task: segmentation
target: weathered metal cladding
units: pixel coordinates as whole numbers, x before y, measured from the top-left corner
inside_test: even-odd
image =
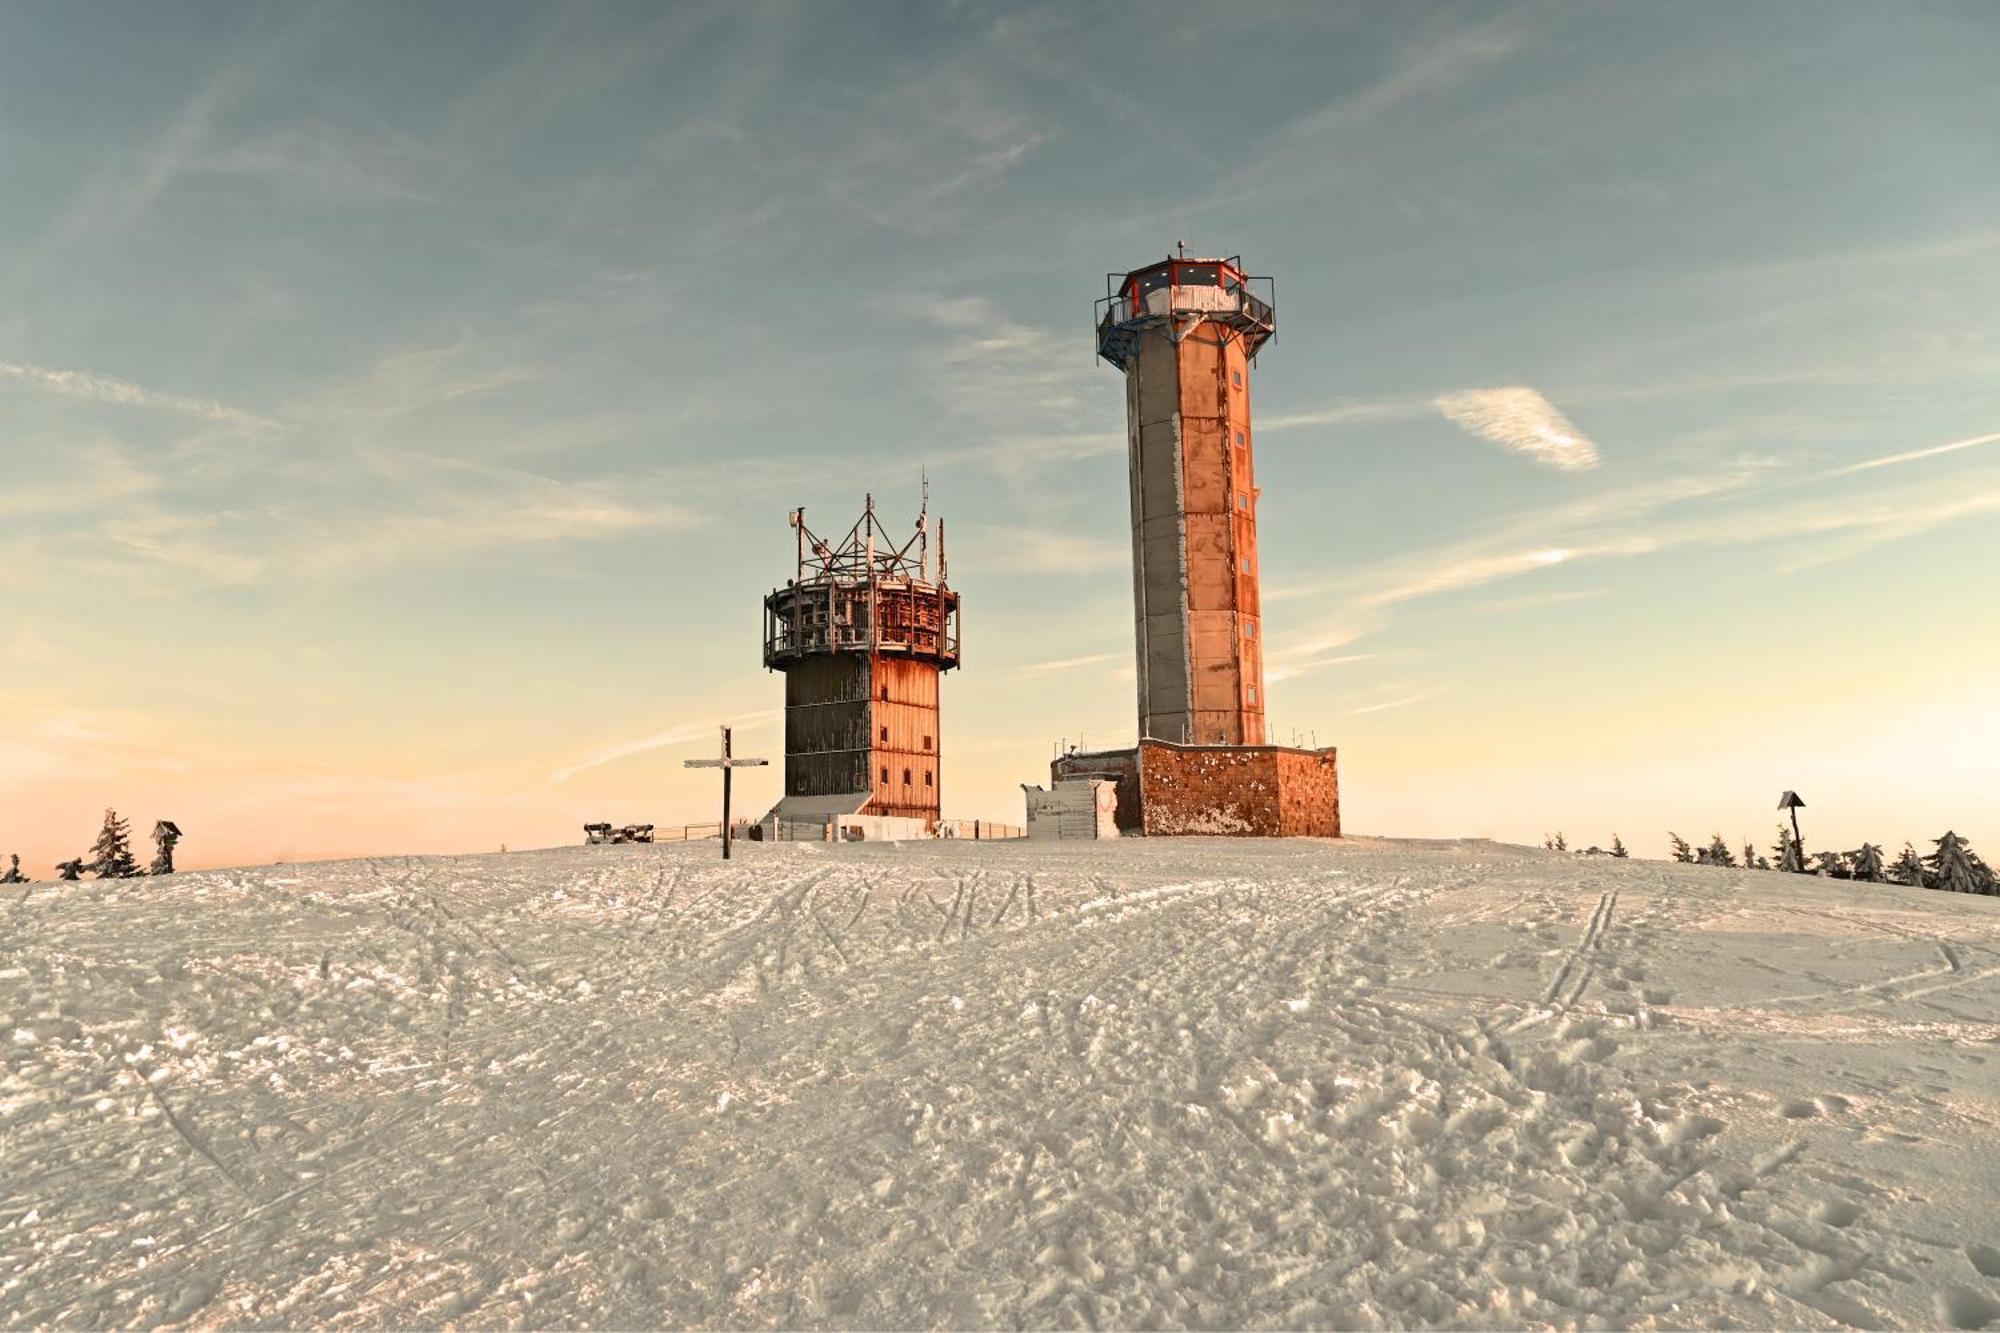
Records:
[[[1131,462],[1140,737],[1207,744],[1263,744],[1265,732],[1254,473],[1251,464],[1249,365],[1242,337],[1221,325],[1204,320],[1144,329],[1127,367],[1128,435]]]
[[[935,821],[939,818],[942,786],[939,669],[929,662],[877,654],[870,663],[869,775],[873,794],[863,813],[912,817]]]
[[[787,795],[833,795],[868,790],[871,716],[868,659],[852,655],[828,655],[801,659],[785,672],[785,789]]]

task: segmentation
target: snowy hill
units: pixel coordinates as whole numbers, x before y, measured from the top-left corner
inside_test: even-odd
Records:
[[[33,888],[0,904],[0,1034],[10,1033],[0,1097],[0,1323],[309,1325],[1459,1325],[2000,1326],[2000,900],[1466,843],[1134,841],[1071,844],[749,845],[725,868],[711,844],[575,848],[517,855],[332,863]]]

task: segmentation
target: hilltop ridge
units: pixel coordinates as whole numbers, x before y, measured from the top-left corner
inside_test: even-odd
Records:
[[[35,886],[12,902],[0,955],[0,1016],[13,1031],[0,1098],[0,1319],[7,1323],[809,1325],[1459,1325],[1986,1326],[1999,1319],[2000,901],[1763,872],[1567,856],[1498,844],[1352,839],[1336,843],[1184,839],[1078,843],[745,844],[726,866],[702,843],[211,870],[164,879]]]

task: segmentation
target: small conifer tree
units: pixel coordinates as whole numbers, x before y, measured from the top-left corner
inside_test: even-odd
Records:
[[[1734,855],[1720,833],[1714,833],[1707,851],[1709,864],[1734,868],[1737,864]]]
[[[89,867],[101,878],[121,878],[137,876],[140,872],[131,849],[128,824],[117,815],[114,809],[106,808],[103,826],[90,854]]]
[[[1991,893],[1992,873],[1972,851],[1968,843],[1954,832],[1949,831],[1936,841],[1936,851],[1922,859],[1928,871],[1926,880],[1934,887],[1952,892]]]
[[[1565,838],[1561,831],[1557,831],[1554,837],[1552,845],[1554,850],[1559,851],[1566,851],[1568,850]]]
[[[1629,853],[1619,837],[1614,833],[1610,850],[1610,855],[1617,858],[1629,858]]]
[[[11,863],[5,874],[0,874],[0,884],[16,884],[28,882],[20,871],[18,854],[14,854],[9,857]]]
[[[1898,884],[1922,888],[1926,884],[1925,871],[1922,860],[1912,844],[1906,842],[1905,847],[1889,871],[1891,881]]]
[[[1876,845],[1864,842],[1861,847],[1847,854],[1847,867],[1851,878],[1858,881],[1873,883],[1884,882],[1886,875],[1882,849]]]
[[[155,825],[156,854],[147,872],[155,876],[172,875],[175,871],[174,858],[176,845],[180,836],[177,826],[165,820]]]
[[[1805,861],[1803,849],[1792,836],[1790,830],[1781,824],[1778,829],[1779,839],[1773,850],[1776,856],[1777,868],[1782,871],[1797,873],[1805,873]]]
[[[1844,879],[1848,877],[1847,869],[1840,855],[1829,851],[1814,854],[1812,873],[1832,878]]]
[[[1694,863],[1696,858],[1689,844],[1676,833],[1670,832],[1670,844],[1672,860],[1678,863]]]

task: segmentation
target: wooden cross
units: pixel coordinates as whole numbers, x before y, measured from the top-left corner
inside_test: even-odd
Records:
[[[731,789],[732,769],[739,767],[767,766],[769,761],[761,758],[732,758],[731,727],[722,726],[721,731],[721,752],[719,758],[684,760],[684,766],[690,768],[720,768],[722,772],[722,821],[721,825],[722,855],[724,859],[731,859]]]

